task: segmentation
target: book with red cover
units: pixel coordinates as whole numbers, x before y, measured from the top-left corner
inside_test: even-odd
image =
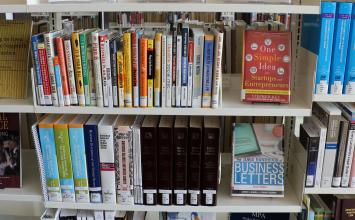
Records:
[[[141,129],[141,150],[142,172],[143,196],[143,203],[146,205],[156,205],[157,203],[157,159],[157,148],[158,128],[157,128],[159,121],[159,116],[146,116],[143,122]]]
[[[291,68],[291,32],[272,32],[252,30],[247,30],[245,33],[243,55],[243,64],[242,87],[241,95],[242,101],[251,102],[290,103],[290,90]]]
[[[220,136],[220,126],[221,126],[219,117],[215,116],[211,117],[204,117],[204,129],[203,133],[204,135],[202,151],[202,163],[201,167],[202,171],[201,178],[201,192],[202,190],[201,199],[201,204],[208,206],[216,206],[219,169],[219,158]]]
[[[159,175],[158,182],[158,203],[162,205],[172,205],[173,176],[173,134],[174,116],[162,116],[159,125],[158,150],[158,177]]]
[[[188,124],[189,120],[188,116],[178,116],[175,118],[174,133],[174,185],[174,205],[185,205],[187,200],[187,162],[188,132]]]

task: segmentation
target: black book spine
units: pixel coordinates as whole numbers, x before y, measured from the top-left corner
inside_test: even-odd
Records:
[[[189,144],[188,153],[188,162],[189,160],[188,167],[188,201],[189,205],[200,205],[200,196],[201,194],[200,189],[201,167],[201,158],[202,136],[202,128],[190,128]]]

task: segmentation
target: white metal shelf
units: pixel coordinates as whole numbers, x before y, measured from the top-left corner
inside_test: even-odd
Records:
[[[313,101],[320,102],[355,102],[355,95],[339,95],[325,94],[327,95],[314,94],[313,97]]]
[[[24,202],[42,202],[42,197],[39,173],[35,152],[32,150],[23,150],[21,155],[22,159],[22,188],[8,188],[0,190],[0,201],[6,201],[11,202],[9,201]]]
[[[3,112],[11,112],[28,113],[32,113],[34,112],[34,108],[32,96],[27,97],[29,98],[23,99],[0,99],[0,111]]]
[[[8,13],[6,12],[15,13],[23,13],[27,12],[27,5],[26,0],[1,0],[0,3],[0,13]]]
[[[328,188],[317,188],[305,187],[304,192],[306,194],[351,194],[355,195],[355,188],[341,188],[343,187],[335,188],[336,187]]]
[[[154,206],[140,205],[128,205],[88,203],[72,203],[50,202],[45,202],[45,207],[48,208],[82,209],[93,210],[114,210],[137,211],[146,211],[177,212],[194,212],[192,211],[201,212],[252,212],[301,212],[301,203],[298,199],[290,184],[286,182],[285,198],[254,198],[232,197],[230,195],[231,171],[231,164],[224,169],[222,169],[222,177],[217,196],[217,206],[164,206],[158,205]]]

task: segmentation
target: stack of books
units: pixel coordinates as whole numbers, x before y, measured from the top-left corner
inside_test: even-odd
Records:
[[[93,203],[107,203],[131,205],[135,204],[156,205],[201,205],[216,206],[219,168],[221,126],[219,117],[155,116],[79,115],[47,115],[32,127],[32,131],[40,164],[41,171],[44,175],[45,186],[49,201],[64,202]]]

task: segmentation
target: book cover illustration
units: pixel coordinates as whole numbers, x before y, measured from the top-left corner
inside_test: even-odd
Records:
[[[260,153],[255,155],[241,156],[237,154],[239,146],[239,143],[244,143],[238,139],[242,138],[234,127],[233,136],[233,155],[232,188],[232,196],[242,196],[283,197],[284,185],[283,142],[283,124],[252,124],[256,140],[260,148]],[[241,127],[237,123],[235,127]]]
[[[20,150],[20,134],[19,123],[20,117],[18,113],[0,113],[0,188],[17,188],[21,187],[21,173],[20,169],[21,165]]]
[[[242,77],[242,91],[241,93],[242,101],[255,102],[290,103],[290,87],[291,65],[291,32],[270,32],[251,30],[245,31],[243,72]]]

